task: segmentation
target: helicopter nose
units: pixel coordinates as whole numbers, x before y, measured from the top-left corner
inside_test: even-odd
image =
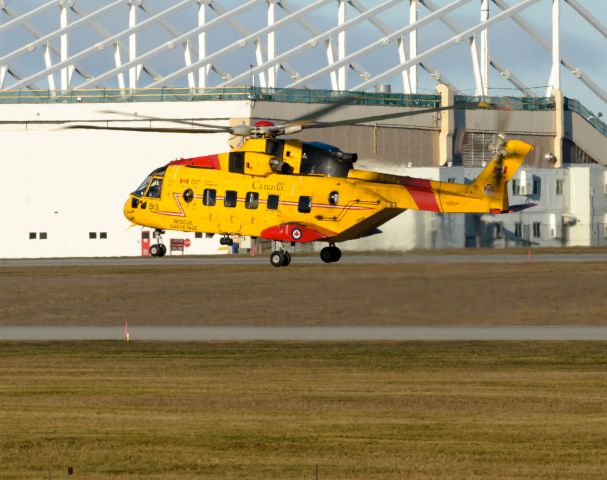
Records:
[[[140,201],[137,197],[132,196],[127,199],[124,205],[123,210],[124,215],[129,221],[134,222],[135,218],[135,214]]]

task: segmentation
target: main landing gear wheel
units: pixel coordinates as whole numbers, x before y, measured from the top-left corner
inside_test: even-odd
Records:
[[[291,254],[287,251],[273,251],[270,257],[271,264],[275,267],[288,266],[291,261]]]
[[[325,247],[321,250],[320,255],[321,260],[326,263],[333,263],[339,261],[341,257],[341,251],[337,246],[331,245],[333,246]]]
[[[161,257],[165,256],[167,252],[167,247],[163,244],[155,244],[150,246],[150,255],[156,257]]]
[[[165,232],[164,230],[156,229],[153,234],[153,238],[156,239],[156,243],[150,246],[149,252],[151,256],[157,257],[161,257],[165,256],[167,252],[167,248],[162,242],[162,236]]]

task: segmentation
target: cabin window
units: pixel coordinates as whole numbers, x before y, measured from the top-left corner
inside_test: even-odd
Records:
[[[47,238],[47,232],[39,232],[39,239],[44,240],[48,239]]]
[[[236,206],[237,202],[237,193],[238,192],[229,190],[225,192],[224,202],[224,206],[232,208]]]
[[[183,193],[183,197],[185,202],[188,203],[192,202],[192,201],[194,197],[194,193],[192,189],[188,188]]]
[[[97,237],[97,233],[95,232],[89,232],[89,239],[96,239]]]
[[[271,194],[272,195],[268,195],[267,204],[267,208],[273,210],[277,210],[279,205],[279,197],[280,196]]]
[[[99,237],[101,239],[105,239],[109,238],[107,236],[107,232],[100,232]]]
[[[229,171],[233,173],[244,173],[244,152],[231,152],[229,155]]]
[[[150,182],[150,186],[147,192],[146,196],[152,198],[160,198],[162,186],[162,180],[163,179],[155,178]]]
[[[300,196],[299,198],[298,207],[298,211],[302,213],[308,213],[311,211],[312,205],[312,197],[310,196]]]
[[[257,192],[248,192],[246,193],[245,202],[245,208],[250,209],[256,209],[258,208],[259,200],[259,193]]]
[[[214,206],[216,203],[216,190],[214,189],[205,189],[203,193],[203,204],[206,206]]]
[[[37,239],[37,233],[35,232],[29,232],[29,237],[30,241],[32,239]]]

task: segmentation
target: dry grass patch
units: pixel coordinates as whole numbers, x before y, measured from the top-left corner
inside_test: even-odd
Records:
[[[7,479],[45,478],[49,469],[57,476],[65,465],[74,465],[78,478],[174,479],[193,478],[314,478],[317,463],[323,479],[536,478],[600,478],[607,460],[607,384],[605,373],[607,354],[604,343],[576,342],[559,343],[425,342],[383,343],[235,343],[189,344],[94,342],[57,343],[0,343],[0,478]]]
[[[600,289],[607,275],[607,263],[470,263],[472,264],[302,265],[294,264],[287,269],[276,269],[270,266],[207,265],[197,266],[0,268],[0,325],[121,325],[127,319],[131,325],[456,325],[553,325],[582,324],[593,325],[606,323],[607,298]]]

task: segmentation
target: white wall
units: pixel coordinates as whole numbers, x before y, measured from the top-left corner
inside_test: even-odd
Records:
[[[228,150],[228,134],[171,134],[78,130],[60,130],[57,125],[9,124],[0,126],[0,174],[3,182],[0,191],[0,214],[4,221],[0,242],[1,256],[7,258],[31,257],[116,256],[140,254],[140,228],[131,226],[122,213],[122,207],[128,196],[152,170],[176,158],[198,156]],[[190,118],[247,117],[249,102],[164,102],[155,103],[112,104],[111,109],[148,116]],[[70,119],[86,120],[115,117],[99,112],[109,107],[105,104],[68,104],[64,105],[0,105],[0,118],[15,120],[53,120]],[[171,238],[191,238],[192,245],[187,253],[216,253],[220,251],[217,239],[195,239],[193,234],[167,232],[165,244]],[[108,240],[89,240],[89,232],[107,232]],[[47,233],[47,240],[29,240],[29,232]]]
[[[591,198],[590,193],[590,171],[588,167],[574,166],[569,169],[568,195],[569,195],[570,212],[576,221],[569,228],[569,245],[574,246],[583,246],[590,245],[591,240],[590,231],[591,216],[590,211]]]

